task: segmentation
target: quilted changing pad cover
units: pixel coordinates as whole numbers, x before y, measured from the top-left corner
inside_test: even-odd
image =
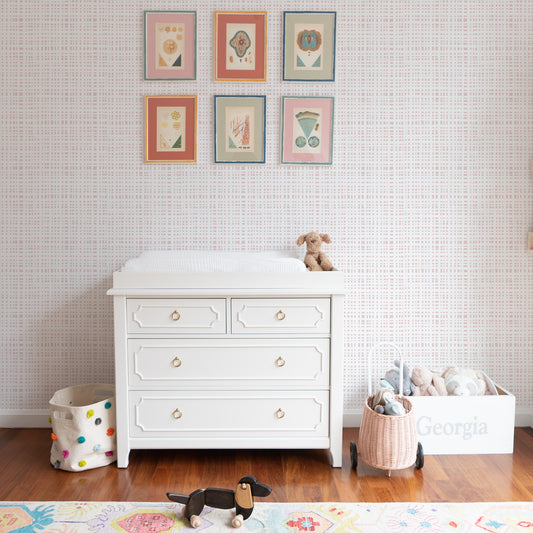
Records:
[[[175,251],[150,251],[142,253],[139,257],[128,260],[120,270],[124,272],[306,272],[307,270],[304,264],[296,255],[286,251],[242,252]]]

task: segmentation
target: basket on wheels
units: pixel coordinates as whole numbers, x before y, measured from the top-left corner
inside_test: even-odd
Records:
[[[404,406],[406,413],[398,416],[394,416],[378,413],[372,409],[371,378],[369,378],[369,394],[364,405],[362,419],[359,434],[358,446],[351,442],[351,450],[352,467],[356,469],[358,456],[362,461],[376,468],[387,470],[390,477],[391,470],[403,469],[414,465],[418,468],[423,468],[423,450],[418,438],[416,419],[411,402],[403,396],[402,383],[402,370],[403,364],[400,364],[400,394],[395,397]],[[395,345],[388,343],[382,343],[374,347],[387,345],[399,350]]]

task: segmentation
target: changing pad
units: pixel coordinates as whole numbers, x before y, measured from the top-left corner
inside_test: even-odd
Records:
[[[308,272],[303,262],[290,252],[282,251],[254,252],[221,252],[199,251],[148,251],[135,258],[128,260],[121,269],[122,272],[263,272]]]

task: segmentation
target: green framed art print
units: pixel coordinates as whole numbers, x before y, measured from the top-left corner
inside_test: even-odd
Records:
[[[284,39],[283,48],[283,81],[335,81],[336,21],[336,12],[317,11],[309,12],[284,11],[283,28]]]
[[[215,123],[215,163],[265,163],[265,128],[266,96],[230,96],[214,95]]]

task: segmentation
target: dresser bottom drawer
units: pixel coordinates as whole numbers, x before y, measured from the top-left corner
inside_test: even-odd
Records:
[[[328,436],[329,426],[328,414],[329,410],[329,391],[294,391],[252,393],[248,391],[194,391],[183,393],[172,391],[132,391],[129,398],[130,412],[130,437],[178,438],[189,437],[281,437]]]

